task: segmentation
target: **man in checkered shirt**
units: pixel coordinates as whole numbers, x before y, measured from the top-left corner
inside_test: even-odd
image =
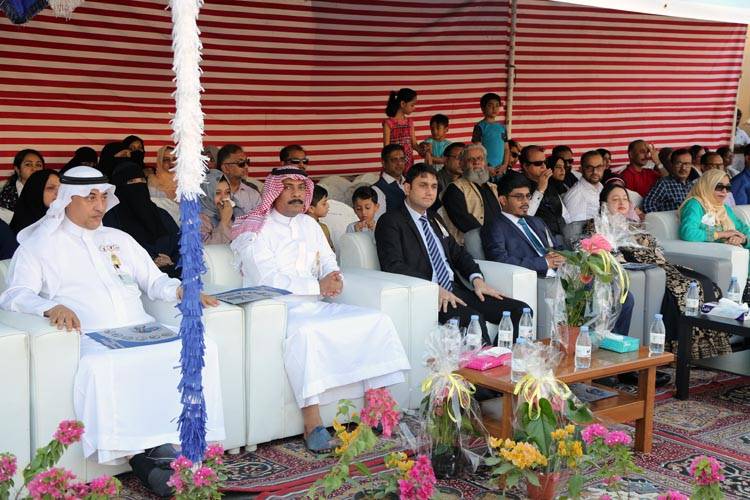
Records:
[[[688,179],[692,166],[692,158],[689,151],[684,148],[673,151],[670,157],[670,175],[659,179],[646,196],[643,202],[643,208],[646,213],[660,211],[669,211],[678,209],[687,196],[693,184]]]

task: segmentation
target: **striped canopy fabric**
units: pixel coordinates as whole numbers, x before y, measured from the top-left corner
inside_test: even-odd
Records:
[[[429,137],[428,117],[441,112],[451,117],[449,140],[468,141],[474,123],[481,118],[478,102],[483,93],[493,91],[506,98],[510,8],[507,0],[440,1],[372,0],[262,2],[241,0],[209,0],[201,11],[199,22],[204,49],[202,106],[206,116],[206,144],[239,143],[252,159],[252,175],[263,176],[278,163],[278,150],[285,145],[298,142],[307,148],[312,175],[359,173],[378,170],[385,104],[389,90],[410,86],[419,93],[414,117],[419,140]],[[665,147],[699,142],[713,148],[729,142],[746,26],[692,21],[566,5],[542,0],[519,0],[513,135],[524,144],[570,144],[576,153],[601,145],[612,150],[621,164],[628,141],[642,137]],[[41,150],[51,166],[62,166],[80,145],[96,147],[134,133],[146,140],[147,162],[152,164],[158,147],[171,141],[169,120],[173,110],[169,11],[164,0],[87,0],[67,22],[45,10],[25,25],[15,27],[6,18],[0,21],[0,177],[9,175],[14,152],[27,146]]]

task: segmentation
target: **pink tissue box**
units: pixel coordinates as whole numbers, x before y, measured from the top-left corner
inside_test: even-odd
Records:
[[[487,354],[482,355],[481,353],[494,348],[490,347],[485,347],[470,359],[470,361],[463,367],[481,371],[486,370],[510,363],[512,354],[509,351],[498,356]]]

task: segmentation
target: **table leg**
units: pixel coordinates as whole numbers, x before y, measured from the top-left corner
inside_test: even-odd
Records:
[[[513,394],[505,393],[503,395],[503,407],[501,427],[501,433],[500,438],[505,439],[512,438],[512,422],[514,397]]]
[[[641,418],[636,419],[635,444],[635,450],[650,454],[652,447],[653,419],[655,399],[655,389],[656,367],[651,367],[639,372],[639,398],[643,400],[644,408],[644,412]]]
[[[676,375],[676,398],[682,400],[688,399],[689,393],[690,365],[692,334],[692,328],[688,322],[681,316],[678,318],[678,345]]]

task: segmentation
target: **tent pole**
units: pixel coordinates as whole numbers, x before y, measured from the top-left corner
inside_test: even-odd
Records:
[[[511,0],[511,21],[509,35],[509,53],[507,70],[506,97],[506,115],[505,124],[508,138],[512,138],[512,116],[514,96],[515,70],[516,28],[517,30],[517,0]]]

